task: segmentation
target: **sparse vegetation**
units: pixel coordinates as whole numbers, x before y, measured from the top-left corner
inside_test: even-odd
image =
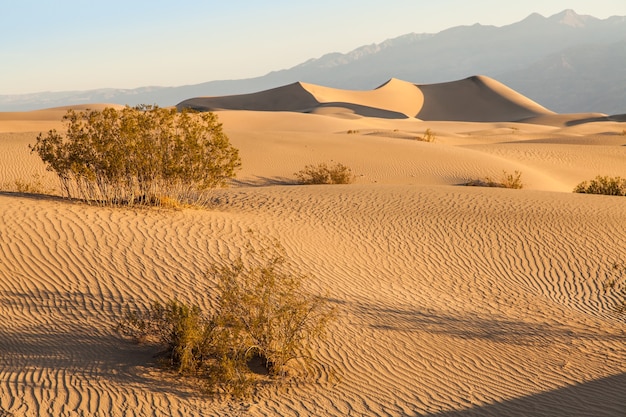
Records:
[[[599,194],[617,196],[626,196],[626,179],[622,178],[618,176],[614,177],[604,176],[597,176],[596,178],[590,181],[583,181],[574,188],[574,193]]]
[[[613,292],[618,298],[615,308],[618,313],[623,317],[626,317],[626,264],[618,262],[612,264],[607,273],[607,277],[603,283],[604,292]]]
[[[347,134],[358,134],[359,132],[359,130],[355,130],[351,129],[347,131]]]
[[[523,189],[523,184],[521,178],[522,173],[516,170],[513,174],[508,173],[507,171],[503,171],[501,179],[496,181],[489,177],[483,179],[471,180],[463,185],[470,186],[493,187],[503,188],[518,189]]]
[[[204,204],[207,200],[206,191],[212,188],[225,185],[226,180],[233,177],[240,163],[237,149],[231,146],[215,114],[211,113],[198,114],[186,109],[179,113],[174,109],[166,109],[149,106],[127,107],[121,110],[106,108],[101,111],[80,111],[69,110],[63,119],[67,127],[65,135],[52,130],[46,135],[40,134],[31,150],[39,155],[49,170],[55,172],[60,180],[63,192],[70,198],[79,198],[91,203],[106,205],[160,205],[164,202]]]
[[[199,307],[172,300],[164,304],[154,302],[147,312],[130,312],[119,322],[118,329],[122,334],[139,340],[156,342],[166,348],[165,363],[183,375],[200,378],[209,392],[237,397],[249,395],[263,382],[280,381],[315,362],[308,350],[309,342],[323,339],[329,321],[334,317],[334,311],[322,297],[310,295],[303,288],[304,277],[290,272],[287,267],[287,257],[283,247],[277,242],[270,244],[261,244],[259,251],[249,248],[246,259],[239,258],[231,265],[214,266],[209,274],[217,281],[218,301],[216,311],[205,315]],[[267,375],[253,371],[254,361],[261,365]]]
[[[422,136],[417,136],[416,135],[415,140],[426,142],[433,142],[436,140],[436,136],[434,132],[429,128],[427,128]]]
[[[294,174],[301,184],[349,184],[355,182],[355,177],[350,168],[340,163],[329,166],[325,163],[320,163],[317,165],[307,165],[304,169],[299,171]]]
[[[12,183],[4,183],[1,188],[8,191],[14,191],[19,193],[40,194],[47,194],[52,192],[53,190],[49,189],[43,184],[42,177],[38,174],[32,174],[32,180],[15,179]]]

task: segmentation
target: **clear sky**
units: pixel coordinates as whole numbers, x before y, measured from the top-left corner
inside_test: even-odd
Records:
[[[535,12],[547,17],[567,9],[604,19],[612,15],[626,16],[626,0],[535,0],[515,1],[489,0],[270,0],[263,1],[241,0],[220,1],[204,0],[0,0],[0,94],[14,94],[46,91],[80,90],[99,88],[133,88],[143,86],[178,86],[215,80],[247,78],[264,75],[270,71],[284,69],[331,52],[348,52],[362,45],[376,43],[408,33],[435,33],[453,26],[476,24],[502,26],[517,22]]]

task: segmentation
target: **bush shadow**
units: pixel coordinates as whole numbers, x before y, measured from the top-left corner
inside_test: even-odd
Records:
[[[574,331],[571,327],[555,322],[547,323],[512,320],[506,317],[475,313],[469,314],[443,312],[431,309],[405,308],[394,306],[375,306],[370,304],[357,302],[347,306],[354,314],[363,318],[373,328],[387,330],[409,332],[422,332],[447,335],[464,339],[478,339],[520,345],[550,344],[556,342],[568,343],[577,340],[588,340],[621,341],[626,343],[626,334],[622,332],[608,333],[599,331],[595,331],[591,328],[583,330],[578,328]]]
[[[2,291],[0,295],[2,310],[29,310],[37,313],[29,323],[0,326],[0,350],[3,359],[0,363],[0,374],[19,374],[29,369],[36,369],[45,374],[66,375],[85,380],[104,380],[118,385],[139,387],[143,391],[171,394],[181,397],[199,396],[198,392],[180,381],[173,383],[174,374],[163,370],[158,357],[163,348],[150,344],[141,344],[121,336],[115,330],[115,321],[122,316],[116,311],[120,304],[119,300],[76,291],[72,292],[62,292],[39,290],[36,295],[29,293]]]
[[[281,177],[271,177],[255,176],[254,178],[240,179],[231,179],[230,184],[235,187],[264,187],[269,186],[292,185],[296,185],[298,184],[297,180],[291,178]]]

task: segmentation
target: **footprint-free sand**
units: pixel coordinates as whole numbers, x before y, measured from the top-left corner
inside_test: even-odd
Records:
[[[231,98],[214,107],[233,145],[240,150],[243,167],[231,187],[215,191],[215,205],[208,209],[156,210],[95,207],[59,198],[55,177],[28,148],[39,132],[60,128],[65,108],[0,115],[0,226],[0,416],[190,416],[209,415],[364,416],[626,416],[626,324],[614,314],[615,297],[601,288],[608,269],[614,261],[626,261],[626,198],[571,193],[574,186],[597,175],[626,176],[626,124],[593,115],[557,115],[482,77],[472,82],[425,88],[394,80],[377,92],[347,92],[299,83],[277,93],[282,103],[299,103],[296,109],[262,97]],[[310,381],[263,390],[249,402],[223,403],[202,395],[156,367],[156,347],[133,344],[113,331],[125,308],[176,297],[210,309],[215,301],[214,283],[206,274],[212,264],[236,258],[249,237],[248,229],[281,240],[296,272],[308,275],[306,286],[310,292],[327,293],[338,314],[327,339],[311,346],[320,363]],[[357,182],[347,185],[296,185],[294,173],[308,164],[335,161],[350,166]],[[471,179],[501,176],[503,171],[522,172],[523,190],[460,186]],[[17,183],[37,183],[45,194],[17,193]],[[417,141],[428,128],[436,135],[435,143]],[[447,106],[452,98],[466,102]]]

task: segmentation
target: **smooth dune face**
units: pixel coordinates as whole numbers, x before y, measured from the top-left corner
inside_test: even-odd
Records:
[[[626,124],[613,121],[570,123],[581,115],[547,115],[539,122],[422,121],[415,118],[366,117],[336,104],[349,102],[357,108],[380,108],[396,114],[415,110],[410,101],[394,103],[384,91],[412,90],[396,81],[375,94],[333,96],[334,91],[300,84],[289,90],[329,105],[326,112],[260,111],[218,111],[218,115],[233,145],[240,149],[243,167],[232,187],[215,191],[215,207],[209,210],[132,210],[91,207],[47,195],[16,193],[17,183],[39,181],[46,190],[57,187],[55,179],[28,149],[38,132],[60,127],[64,110],[0,114],[0,183],[6,191],[0,192],[0,396],[0,416],[149,415],[294,415],[565,416],[623,416],[626,409],[626,326],[612,311],[616,298],[601,288],[612,261],[626,261],[626,199],[570,193],[576,183],[599,175],[626,175]],[[326,340],[310,346],[320,362],[311,381],[263,390],[250,403],[221,403],[196,393],[189,385],[159,370],[154,357],[159,348],[132,343],[119,337],[112,328],[127,306],[145,307],[152,301],[176,297],[210,309],[216,301],[213,280],[205,275],[212,264],[237,258],[251,229],[282,241],[297,273],[308,274],[307,290],[327,294],[339,312]],[[294,173],[307,164],[332,161],[351,166],[356,176],[355,184],[336,186],[294,186]],[[501,176],[502,172],[521,171],[525,189],[515,190],[458,186],[470,179]],[[416,141],[428,128],[437,136],[434,143]]]
[[[424,96],[424,106],[415,116],[421,119],[428,120],[445,120],[485,122],[508,121],[515,121],[534,116],[553,114],[554,113],[495,80],[484,76],[475,76],[463,80],[446,83],[419,86]]]
[[[495,80],[484,76],[475,76],[466,79],[447,83],[418,85],[396,79],[392,79],[375,90],[367,91],[354,91],[331,88],[305,83],[299,83],[251,94],[217,97],[202,97],[186,100],[179,104],[178,108],[190,107],[201,110],[243,110],[308,112],[326,114],[354,113],[362,116],[384,118],[415,118],[431,121],[473,121],[478,122],[517,121],[522,119],[555,114]]]

